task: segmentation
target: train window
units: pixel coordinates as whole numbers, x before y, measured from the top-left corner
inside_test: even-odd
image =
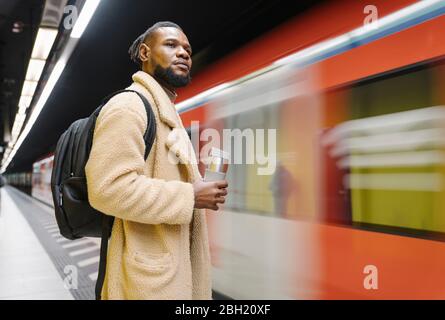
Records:
[[[324,172],[323,214],[328,222],[347,224],[366,229],[432,238],[443,240],[445,233],[445,192],[441,183],[445,177],[443,158],[444,150],[443,137],[440,133],[445,131],[445,108],[439,105],[445,104],[445,99],[438,97],[436,88],[445,84],[442,77],[436,76],[444,70],[442,65],[432,65],[404,71],[394,75],[359,83],[351,87],[326,94],[327,98],[332,104],[324,106],[326,111],[338,108],[337,123],[323,133],[324,146],[322,147]]]

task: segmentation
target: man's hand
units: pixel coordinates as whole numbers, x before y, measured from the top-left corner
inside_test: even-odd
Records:
[[[227,181],[206,182],[201,180],[197,180],[193,185],[195,198],[195,203],[194,207],[200,209],[205,209],[218,210],[218,203],[225,203],[225,197],[227,194],[227,189],[228,185]]]

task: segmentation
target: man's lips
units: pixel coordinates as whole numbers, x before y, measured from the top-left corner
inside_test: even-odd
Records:
[[[180,62],[175,63],[173,64],[180,67],[180,68],[186,70],[184,71],[189,71],[189,67],[186,63]]]

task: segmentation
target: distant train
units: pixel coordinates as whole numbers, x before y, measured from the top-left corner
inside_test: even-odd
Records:
[[[52,206],[53,206],[53,202],[50,184],[51,184],[51,175],[53,167],[54,157],[52,155],[33,164],[32,185],[32,196]]]
[[[6,181],[8,184],[18,188],[26,192],[30,192],[32,196],[49,205],[53,206],[50,186],[51,174],[53,166],[53,156],[49,155],[34,163],[32,172],[26,172],[7,174],[5,176]]]
[[[382,17],[392,13],[391,19],[382,19],[377,29],[362,26],[366,1],[339,1],[317,7],[223,59],[195,77],[191,86],[178,93],[183,99],[177,107],[193,141],[199,144],[198,153],[206,146],[228,147],[210,136],[224,137],[224,131],[242,133],[241,163],[230,165],[228,173],[229,195],[221,213],[208,212],[213,272],[213,287],[217,292],[236,299],[388,299],[445,299],[445,293],[445,102],[445,26],[444,5],[437,1],[374,1]],[[52,203],[49,185],[52,156],[33,164],[33,197]],[[274,166],[271,174],[258,174],[269,165]],[[231,145],[228,150],[234,157],[241,152]],[[259,134],[264,136],[265,146],[256,143]],[[254,142],[252,149],[245,149],[249,139]],[[327,18],[335,14],[343,15],[343,19]],[[254,161],[246,163],[251,155]],[[276,138],[268,141],[269,134]]]
[[[18,173],[8,174],[4,175],[5,178],[7,183],[14,186],[19,187],[27,188],[31,188],[32,184],[32,174],[31,172],[27,172],[25,173]]]

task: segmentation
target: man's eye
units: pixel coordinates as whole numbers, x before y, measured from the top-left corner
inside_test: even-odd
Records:
[[[167,47],[168,46],[172,48],[176,47],[175,46],[175,44],[171,43],[167,43]]]

